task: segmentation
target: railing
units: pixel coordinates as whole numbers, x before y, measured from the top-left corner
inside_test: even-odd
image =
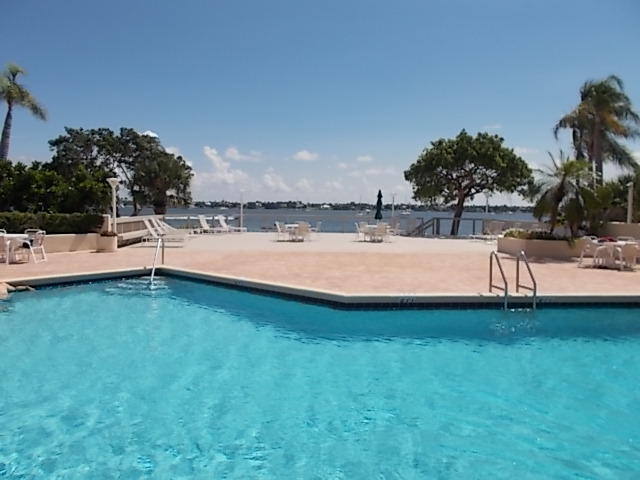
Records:
[[[161,246],[162,248],[162,256],[161,260],[163,265],[164,263],[165,251],[164,246],[164,242],[162,238],[158,238],[157,243],[156,249],[155,250],[153,263],[151,273],[150,281],[151,285],[153,285],[155,274],[157,259]]]
[[[434,236],[449,236],[452,226],[456,224],[456,232],[465,231],[467,232],[463,234],[458,233],[458,236],[465,236],[492,233],[498,233],[511,228],[534,229],[544,228],[544,225],[536,221],[518,220],[499,220],[493,217],[477,218],[464,218],[456,219],[452,217],[437,216],[426,219],[419,219],[422,221],[416,227],[407,231],[407,236],[424,236],[427,234]],[[460,228],[465,224],[466,228]]]
[[[506,310],[508,307],[508,283],[503,269],[500,260],[495,251],[492,251],[490,255],[489,264],[489,292],[492,292],[494,288],[498,290],[502,290],[504,293],[504,309]],[[503,286],[498,285],[493,283],[493,264],[494,258],[497,265],[503,282]]]
[[[537,299],[537,283],[531,268],[524,251],[520,251],[517,257],[516,264],[516,292],[519,292],[520,288],[528,290],[532,292],[533,296],[533,309],[536,309]],[[520,260],[523,260],[528,272],[532,285],[533,286],[528,286],[520,283]]]

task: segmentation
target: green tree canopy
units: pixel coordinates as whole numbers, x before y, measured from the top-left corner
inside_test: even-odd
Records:
[[[133,202],[134,210],[133,215],[137,214],[143,205],[148,204],[152,205],[157,213],[165,213],[168,205],[185,205],[191,202],[190,185],[192,174],[191,167],[180,157],[167,152],[162,146],[158,138],[140,134],[130,128],[121,128],[118,135],[108,128],[88,129],[65,128],[65,134],[50,141],[50,147],[54,152],[52,162],[58,171],[71,172],[82,166],[90,172],[109,171],[119,176]]]
[[[515,192],[525,188],[532,182],[532,173],[526,162],[511,149],[503,146],[503,138],[485,133],[480,133],[473,137],[463,129],[456,138],[450,139],[441,139],[431,142],[431,146],[426,148],[415,162],[404,173],[405,179],[413,185],[413,198],[419,201],[455,205],[454,218],[450,234],[457,235],[460,220],[462,215],[465,201],[480,193]]]
[[[36,117],[43,120],[46,120],[46,112],[44,108],[28,90],[24,85],[18,83],[18,75],[27,73],[20,66],[13,64],[8,64],[5,70],[0,76],[0,99],[6,103],[7,109],[0,141],[0,160],[7,160],[9,149],[14,107],[22,107],[27,109]]]
[[[612,75],[603,80],[597,81],[590,80],[584,83],[580,90],[580,102],[575,109],[560,119],[554,128],[554,134],[557,139],[560,129],[571,129],[576,160],[589,160],[595,172],[595,181],[599,184],[603,184],[603,165],[606,160],[627,168],[636,168],[636,163],[631,153],[619,140],[637,138],[640,134],[640,116],[634,111],[630,98],[625,94],[622,80],[616,76]]]

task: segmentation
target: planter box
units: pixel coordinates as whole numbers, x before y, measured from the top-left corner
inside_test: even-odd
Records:
[[[529,259],[536,258],[546,258],[568,260],[574,257],[579,257],[582,249],[583,241],[578,239],[571,244],[569,242],[561,240],[530,240],[510,238],[498,238],[497,245],[498,252],[510,254],[516,256],[523,250]]]
[[[99,236],[98,241],[98,245],[97,250],[100,252],[113,252],[117,251],[118,241],[118,236]]]
[[[100,235],[96,233],[90,233],[88,234],[56,234],[46,235],[44,243],[44,247],[47,253],[71,252],[76,251],[94,251],[97,249],[98,241]]]

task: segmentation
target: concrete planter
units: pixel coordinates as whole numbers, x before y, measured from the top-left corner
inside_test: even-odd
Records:
[[[510,254],[514,256],[518,255],[520,251],[524,251],[528,258],[547,258],[563,260],[569,260],[574,257],[579,257],[582,249],[583,241],[580,239],[575,240],[572,244],[563,240],[530,240],[511,238],[498,238],[497,247],[498,252]]]
[[[97,250],[100,252],[116,252],[118,244],[118,236],[104,236],[100,235],[98,239],[98,246]]]

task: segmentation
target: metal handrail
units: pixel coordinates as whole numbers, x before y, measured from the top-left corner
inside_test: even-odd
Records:
[[[536,309],[537,299],[537,283],[525,253],[522,249],[517,257],[516,266],[516,292],[519,292],[520,288],[526,289],[533,292],[533,309]],[[523,260],[529,274],[530,279],[532,283],[532,286],[528,286],[520,283],[520,262],[521,258]]]
[[[503,269],[499,258],[495,250],[490,253],[489,268],[489,292],[492,292],[493,288],[504,291],[504,309],[506,310],[508,307],[508,283]],[[503,282],[504,287],[493,283],[493,262],[494,258],[498,266]]]
[[[157,244],[154,255],[154,259],[151,273],[150,282],[152,285],[154,281],[157,259],[159,250],[162,245],[162,262],[164,265],[164,242],[163,240],[160,236],[157,240]]]

